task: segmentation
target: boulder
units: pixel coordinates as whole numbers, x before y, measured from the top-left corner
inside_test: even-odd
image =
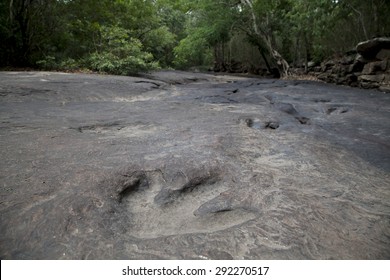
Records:
[[[383,92],[390,93],[390,85],[383,85],[379,87],[379,90]]]
[[[359,82],[360,81],[367,82],[378,83],[378,84],[383,82],[385,79],[385,75],[383,74],[379,74],[375,75],[362,75],[358,77]],[[379,88],[379,85],[378,86]]]
[[[385,72],[387,68],[388,61],[386,60],[382,61],[378,61],[367,63],[364,67],[362,73],[364,75],[369,75],[374,74],[378,72]]]
[[[380,50],[376,56],[376,59],[381,60],[390,60],[390,49],[383,49],[381,50]]]
[[[389,74],[385,74],[385,77],[383,83],[387,85],[390,85],[390,75]]]
[[[346,74],[345,81],[348,85],[356,87],[358,84],[357,85],[358,77],[356,75],[352,74],[348,74],[347,76]]]
[[[346,52],[342,57],[334,58],[328,60],[322,63],[316,74],[317,78],[326,82],[331,83],[353,86],[357,86],[366,89],[377,88],[384,92],[388,92],[388,88],[390,84],[390,38],[377,38],[357,44],[356,51]]]
[[[364,64],[368,63],[372,61],[372,59],[368,59],[359,54],[358,54],[355,60],[356,61],[358,61]]]
[[[339,79],[339,75],[337,74],[327,73],[328,72],[324,73],[321,73],[317,78],[328,83],[336,83],[340,84]]]
[[[327,70],[332,70],[332,69],[336,64],[337,63],[333,60],[329,60],[321,64],[321,71],[324,72],[329,71]]]
[[[354,63],[354,62],[356,58],[356,54],[350,54],[352,55],[348,55],[343,57],[342,58],[340,61],[341,64],[344,65],[349,65],[353,63]]]
[[[356,48],[357,52],[365,58],[372,59],[374,59],[377,55],[382,49],[390,49],[390,38],[383,37],[381,38],[374,38],[374,39],[359,43]]]
[[[364,68],[365,64],[362,62],[358,60],[357,60],[352,63],[354,64],[349,65],[348,72],[349,73],[361,72]]]
[[[379,88],[384,87],[388,87],[388,85],[385,80],[389,78],[389,75],[383,74],[377,74],[375,75],[360,75],[358,78],[358,83],[361,88],[367,89],[371,89],[376,88],[382,90]]]

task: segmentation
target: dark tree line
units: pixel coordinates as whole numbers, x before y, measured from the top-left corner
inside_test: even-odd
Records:
[[[0,66],[33,67],[66,70],[86,69],[117,74],[130,74],[160,67],[187,68],[194,66],[228,71],[239,65],[249,72],[261,66],[271,72],[276,70],[280,75],[288,75],[290,66],[307,67],[310,62],[318,62],[331,55],[344,52],[353,48],[359,42],[377,36],[390,36],[390,1],[384,0],[191,0],[0,0]]]

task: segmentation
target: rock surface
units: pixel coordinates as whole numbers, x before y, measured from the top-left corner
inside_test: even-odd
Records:
[[[346,85],[368,89],[376,88],[384,92],[390,92],[390,38],[376,38],[371,40],[359,43],[356,48],[356,52],[354,51],[349,52],[341,57],[329,60],[323,63],[321,67],[315,67],[311,68],[311,74],[316,75],[319,79],[327,82]]]
[[[272,80],[166,71],[151,74],[146,77],[126,77],[36,72],[0,72],[0,145],[1,151],[0,174],[0,259],[390,259],[390,96],[376,91],[347,88],[317,82]]]
[[[385,49],[390,50],[390,38],[384,38],[375,38],[374,39],[359,43],[356,48],[357,52],[367,59],[375,59],[377,55],[381,50]]]

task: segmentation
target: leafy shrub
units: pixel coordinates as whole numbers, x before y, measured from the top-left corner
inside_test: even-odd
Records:
[[[42,59],[36,62],[36,64],[40,69],[47,70],[56,70],[73,71],[82,68],[82,66],[81,62],[71,58],[67,58],[61,61],[61,60],[53,56],[46,56]]]
[[[211,50],[208,45],[206,40],[204,38],[200,38],[196,36],[189,36],[180,41],[178,46],[174,48],[175,59],[174,62],[175,66],[180,69],[186,69],[191,66],[198,65],[211,65],[213,56]]]
[[[159,61],[160,64],[165,67],[171,64],[173,57],[173,49],[177,43],[175,35],[169,31],[169,30],[166,26],[162,26],[158,28],[146,33],[143,38],[143,43],[145,48],[148,52],[152,53],[155,60]]]
[[[59,68],[59,66],[58,62],[57,62],[55,57],[53,56],[47,55],[49,56],[46,56],[42,59],[36,62],[37,66],[45,70],[51,70]]]
[[[121,57],[109,52],[102,52],[100,53],[96,52],[88,56],[87,63],[90,69],[96,71],[104,73],[114,74],[121,75],[129,75],[134,74],[141,71],[146,71],[158,68],[158,63],[151,61],[151,55],[146,53],[141,55],[133,56],[135,55],[129,55]]]
[[[59,64],[59,69],[62,70],[76,70],[80,68],[81,67],[80,62],[75,60],[76,59],[68,58],[64,60]]]
[[[130,75],[142,71],[146,71],[158,68],[158,63],[153,62],[153,54],[146,52],[144,52],[142,43],[137,39],[129,37],[127,30],[119,27],[107,27],[103,26],[101,29],[101,36],[100,41],[96,46],[96,51],[89,55],[86,59],[86,66],[92,70],[105,73],[124,75]]]

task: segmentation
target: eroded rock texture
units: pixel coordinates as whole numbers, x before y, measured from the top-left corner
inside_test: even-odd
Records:
[[[390,92],[390,38],[382,37],[384,38],[375,38],[358,44],[355,51],[350,51],[343,56],[326,61],[319,67],[311,67],[311,74],[316,75],[319,79],[327,82],[346,85],[368,89],[378,89],[383,92]]]
[[[0,72],[0,142],[1,148],[0,259],[360,259],[388,259],[390,255],[390,96],[376,91],[353,89],[313,82],[250,79],[245,77],[217,76],[166,71],[154,73],[142,78],[35,72],[16,73]]]

